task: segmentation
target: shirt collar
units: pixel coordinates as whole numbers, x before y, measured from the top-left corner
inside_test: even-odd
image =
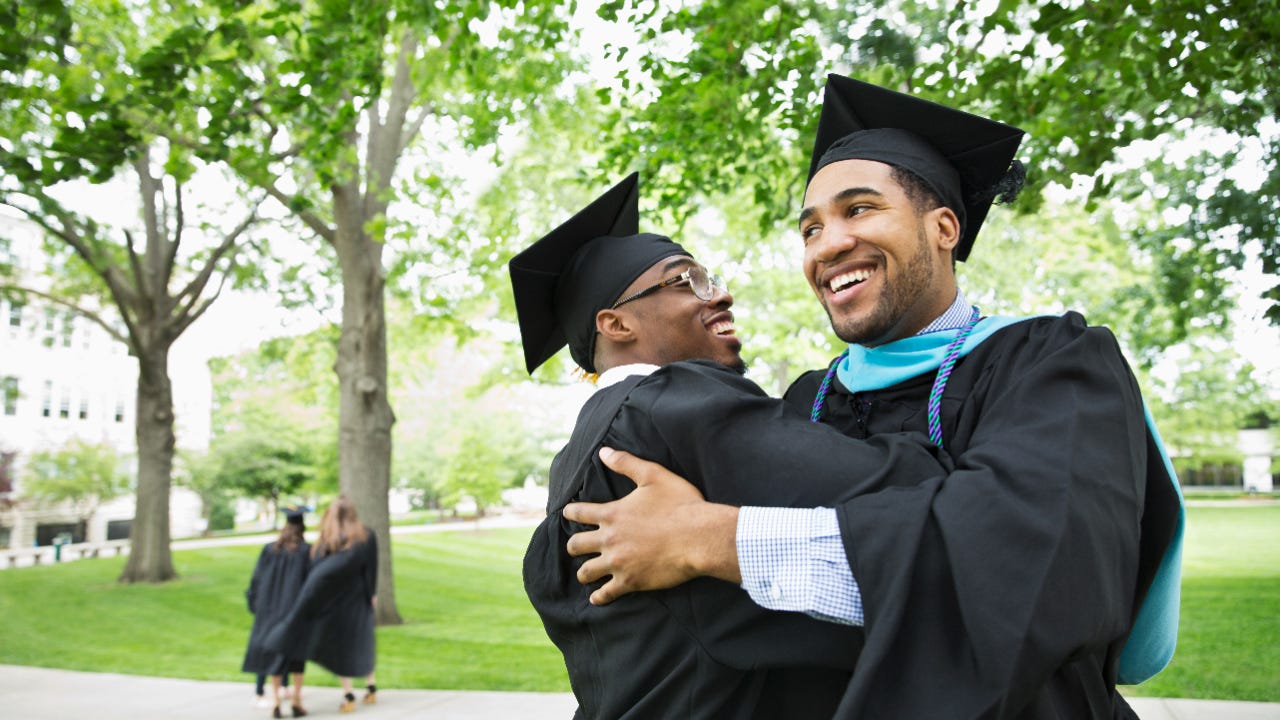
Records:
[[[957,289],[956,298],[948,309],[921,330],[917,335],[923,335],[929,333],[948,330],[953,330],[964,326],[971,316],[972,310],[963,292]]]
[[[617,383],[632,375],[649,375],[658,370],[658,365],[642,363],[635,363],[613,367],[601,373],[598,377],[596,384],[597,389],[602,389]]]

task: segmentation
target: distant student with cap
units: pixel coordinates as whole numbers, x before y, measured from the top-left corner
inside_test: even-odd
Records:
[[[317,663],[337,676],[343,695],[338,711],[348,714],[357,710],[352,678],[362,677],[367,687],[362,702],[376,704],[375,664],[376,658],[375,611],[378,548],[375,534],[361,522],[354,504],[346,495],[338,495],[322,515],[317,539],[311,550],[312,570],[288,615],[269,632],[265,640],[266,645]]]
[[[904,429],[925,433],[956,462],[953,471],[922,473],[909,483],[807,511],[702,502],[671,473],[623,454],[609,466],[637,479],[645,491],[606,506],[570,505],[563,516],[602,529],[572,538],[574,554],[603,553],[583,567],[583,583],[613,577],[592,599],[606,604],[633,590],[668,587],[678,581],[667,568],[736,580],[764,607],[802,611],[865,626],[865,644],[836,718],[1133,718],[1115,684],[1139,682],[1165,667],[1176,637],[1182,508],[1177,481],[1142,401],[1136,381],[1109,330],[1088,326],[1078,313],[1025,319],[984,317],[957,288],[953,262],[967,258],[994,195],[1021,184],[1021,167],[1013,161],[1021,130],[837,75],[830,75],[800,219],[806,277],[847,349],[828,369],[805,374],[787,391],[787,401],[850,437],[871,439]],[[730,468],[718,482],[727,484],[747,468]]]
[[[837,502],[861,490],[895,483],[895,473],[909,478],[942,472],[946,462],[922,433],[885,434],[868,441],[851,440],[795,411],[745,378],[732,313],[733,299],[721,281],[671,238],[638,232],[638,180],[634,173],[564,224],[512,259],[509,265],[527,366],[530,373],[567,344],[574,361],[588,373],[598,373],[597,390],[584,406],[568,443],[551,464],[548,518],[535,530],[524,560],[524,586],[551,639],[563,653],[581,718],[776,718],[781,719],[830,718],[846,686],[862,639],[861,629],[825,624],[799,613],[772,612],[755,605],[735,583],[703,578],[669,590],[631,596],[604,607],[593,606],[576,576],[583,563],[569,557],[564,544],[582,526],[565,520],[560,511],[570,501],[607,501],[628,494],[634,485],[604,468],[597,454],[603,444],[677,467],[711,499],[736,504],[784,503],[802,506]]]
[[[269,630],[289,613],[299,595],[309,572],[309,546],[304,537],[304,514],[308,508],[292,505],[282,508],[286,518],[277,539],[262,548],[246,593],[248,608],[255,618],[242,667],[243,671],[269,676],[272,690],[271,705],[273,718],[284,717],[281,713],[282,680],[286,673],[292,674],[293,688],[290,703],[293,717],[307,715],[301,701],[306,657],[285,655],[266,646],[265,640]]]

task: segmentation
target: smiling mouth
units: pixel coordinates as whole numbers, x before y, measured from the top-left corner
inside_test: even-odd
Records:
[[[869,279],[874,273],[874,269],[863,268],[848,272],[842,273],[832,278],[827,282],[827,286],[832,293],[837,293],[862,283]]]
[[[732,320],[720,320],[708,326],[709,331],[718,336],[730,336],[735,334],[735,326]]]

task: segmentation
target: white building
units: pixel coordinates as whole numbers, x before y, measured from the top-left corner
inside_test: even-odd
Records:
[[[71,439],[107,444],[128,458],[136,455],[135,414],[137,363],[124,346],[95,323],[53,303],[29,295],[0,300],[0,546],[24,547],[49,544],[56,533],[71,532],[76,541],[97,541],[127,537],[134,512],[132,495],[101,505],[85,523],[70,506],[43,507],[22,493],[24,457],[35,451],[58,449]],[[208,447],[211,392],[207,368],[202,364],[181,376],[174,374],[174,398],[178,447],[203,450]],[[0,214],[0,263],[16,266],[22,283],[37,288],[47,287],[39,227],[11,215]],[[203,529],[199,502],[194,493],[176,487],[171,498],[171,530],[174,537],[190,536]]]

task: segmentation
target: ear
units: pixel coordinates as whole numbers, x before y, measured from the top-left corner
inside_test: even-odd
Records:
[[[635,340],[635,329],[632,325],[631,319],[626,313],[610,309],[606,309],[598,312],[596,316],[596,330],[603,337],[614,343],[627,343]]]
[[[954,211],[944,206],[931,210],[926,216],[926,221],[930,224],[929,228],[934,236],[937,248],[949,253],[955,248],[960,239],[960,223]]]

